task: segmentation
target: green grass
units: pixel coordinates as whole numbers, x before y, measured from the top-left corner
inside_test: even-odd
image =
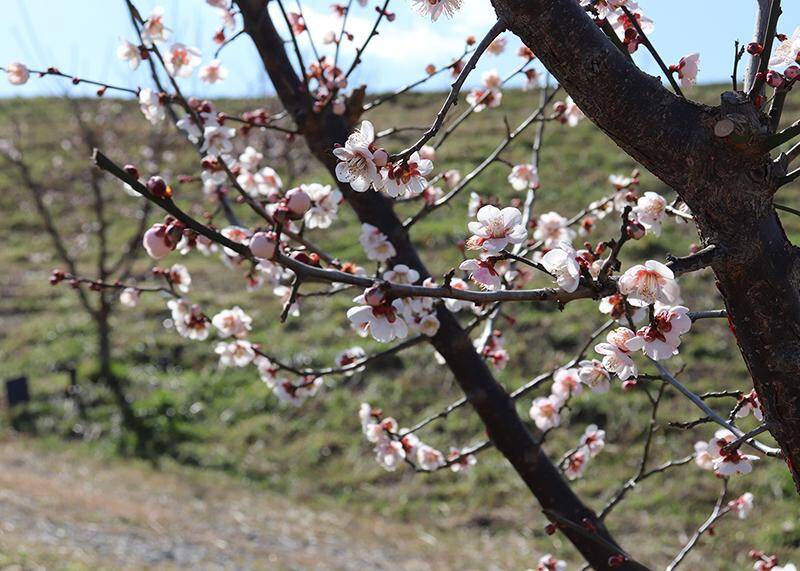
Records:
[[[319,396],[297,409],[281,406],[252,369],[220,371],[209,343],[189,343],[159,325],[167,315],[163,299],[145,296],[137,310],[120,310],[115,317],[115,352],[120,373],[130,380],[136,411],[156,428],[166,453],[180,462],[234,473],[307,503],[332,504],[409,520],[422,518],[446,527],[474,526],[490,534],[509,532],[529,537],[537,549],[575,557],[563,540],[544,536],[545,521],[533,499],[499,454],[492,450],[483,453],[475,470],[464,477],[445,472],[424,477],[403,469],[388,474],[376,466],[359,430],[356,410],[366,400],[409,425],[461,396],[451,376],[434,362],[431,348],[423,346],[382,362],[352,379],[331,378]],[[77,363],[82,384],[93,369],[94,340],[88,321],[68,287],[50,288],[46,278],[56,262],[25,190],[5,168],[0,173],[0,234],[4,241],[0,253],[0,358],[5,376],[30,375],[36,403],[30,406],[28,428],[43,434],[73,435],[79,422],[82,434],[100,435],[96,447],[112,453],[125,438],[109,398],[95,385],[85,388],[99,403],[88,422],[79,421],[60,396],[67,379],[53,368],[58,363]],[[271,352],[296,362],[327,366],[339,350],[357,343],[374,352],[380,346],[354,337],[344,316],[351,296],[304,300],[302,319],[279,325],[280,304],[268,290],[250,294],[214,257],[183,257],[194,278],[192,296],[209,314],[238,303],[254,317],[254,341],[265,343]],[[609,519],[609,525],[633,554],[661,568],[711,510],[719,482],[691,464],[642,483]],[[623,392],[618,385],[607,395],[583,395],[573,403],[566,428],[553,433],[545,446],[555,459],[572,446],[587,424],[595,422],[608,430],[607,447],[575,487],[597,509],[636,468],[650,407],[642,391]],[[750,476],[733,479],[732,493],[754,492],[757,506],[748,522],[724,521],[715,537],[704,539],[700,550],[708,569],[747,565],[747,550],[757,548],[788,557],[800,547],[799,504],[786,469],[776,460],[762,460]],[[88,152],[60,141],[75,132],[67,106],[57,100],[0,101],[0,138],[10,135],[13,123],[19,123],[37,175],[48,181],[60,226],[76,247],[89,189],[62,184],[88,167]],[[554,209],[568,217],[608,191],[608,174],[629,172],[636,164],[587,121],[576,128],[547,124],[536,212]],[[593,301],[580,301],[559,312],[555,307],[524,303],[506,309],[516,324],[501,320],[511,361],[497,376],[510,389],[572,357],[586,336],[603,321]],[[669,368],[687,367],[681,378],[694,390],[750,388],[749,378],[724,320],[698,322]],[[475,115],[439,153],[436,166],[468,172],[503,138],[503,115],[513,128],[537,102],[536,95],[509,92],[500,109]],[[434,275],[444,274],[462,259],[456,243],[466,237],[466,194],[415,227],[414,239]],[[111,119],[106,153],[121,162],[144,164],[140,148],[149,141],[137,109],[128,103],[103,102],[103,113]],[[668,420],[692,420],[700,415],[669,390],[663,402],[653,464],[691,453],[693,442],[711,436],[709,425],[687,433],[663,427]],[[626,248],[626,260],[663,259],[667,252],[683,255],[698,238],[691,226],[668,223],[661,239],[647,238]],[[426,430],[421,436],[435,446],[466,445],[484,439],[482,425],[466,408]],[[431,118],[441,96],[420,93],[369,115],[379,129],[397,124],[422,125]],[[364,263],[352,214],[345,209],[332,230],[310,235],[340,258]],[[722,307],[710,273],[681,278],[683,296],[691,310]],[[499,198],[504,205],[519,197],[507,184],[508,166],[496,162],[469,189]],[[292,153],[295,173],[285,173],[286,159],[265,159],[293,184],[328,179],[300,148]],[[175,157],[170,178],[198,171],[194,151],[173,137],[167,145]],[[123,215],[111,246],[124,244],[136,200],[119,191],[112,207]],[[205,208],[197,184],[176,184],[176,200],[197,214]],[[531,128],[502,156],[512,162],[526,161],[534,135]],[[643,188],[670,195],[671,191],[649,174],[642,173]],[[603,221],[590,241],[612,237],[617,221]],[[218,106],[230,112],[254,107],[261,103],[225,100]],[[798,205],[798,185],[780,191],[781,202]],[[800,221],[785,215],[786,230],[795,241],[800,239]],[[692,95],[713,105],[718,88],[701,88]],[[87,243],[81,259],[90,259],[97,244]],[[411,137],[392,139],[391,148],[401,148]],[[520,414],[527,415],[529,397],[519,402]],[[137,271],[145,274],[150,264],[141,260]],[[402,205],[402,214],[413,213],[415,206]],[[788,108],[786,117],[796,116],[797,106]],[[281,153],[277,141],[269,151]],[[64,161],[54,166],[55,153]]]

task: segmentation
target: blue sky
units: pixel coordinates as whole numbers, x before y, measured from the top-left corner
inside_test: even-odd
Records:
[[[114,55],[120,37],[134,39],[123,0],[4,0],[4,17],[0,23],[0,62],[22,61],[34,69],[53,65],[68,73],[131,87],[150,85],[144,66],[134,73]],[[434,23],[411,12],[409,0],[393,0],[389,8],[397,14],[396,21],[383,27],[383,33],[373,41],[363,65],[353,77],[353,84],[367,83],[373,91],[392,89],[421,77],[427,63],[444,64],[459,53],[465,37],[470,34],[480,37],[494,21],[489,0],[467,0],[466,5],[453,20],[443,18]],[[676,62],[684,54],[696,51],[701,53],[700,80],[704,82],[727,81],[730,74],[734,40],[749,41],[752,35],[755,0],[640,0],[639,4],[655,22],[655,30],[651,37],[667,63]],[[205,97],[240,96],[261,96],[270,93],[270,87],[248,38],[242,37],[222,51],[221,59],[230,72],[228,79],[213,86],[206,86],[194,78],[181,80],[187,93]],[[145,15],[155,6],[164,6],[167,24],[174,30],[174,39],[199,48],[205,61],[212,59],[215,46],[210,38],[220,22],[217,12],[202,0],[139,0],[135,3]],[[0,97],[19,96],[58,95],[66,85],[75,94],[88,94],[94,90],[76,88],[52,78],[34,79],[25,86],[13,87],[0,77]],[[309,26],[318,38],[338,24],[328,8],[335,0],[303,0]],[[365,9],[355,5],[349,29],[357,37],[343,52],[342,62],[349,63],[353,44],[359,44],[371,26],[376,0],[371,0]],[[497,69],[503,75],[519,63],[515,54],[519,41],[509,34],[509,48],[503,56],[484,56],[479,70]],[[788,33],[800,24],[800,1],[784,2],[784,13],[779,30]],[[658,70],[643,48],[636,58],[645,71],[655,74]],[[432,88],[445,88],[447,79],[427,84]]]

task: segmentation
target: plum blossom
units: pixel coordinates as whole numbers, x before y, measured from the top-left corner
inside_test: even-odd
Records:
[[[763,410],[757,394],[754,389],[751,392],[746,395],[742,395],[739,399],[737,405],[738,409],[736,413],[736,418],[741,418],[746,417],[751,411],[758,422],[763,422]]]
[[[164,13],[164,9],[160,6],[154,8],[145,22],[142,28],[142,36],[145,43],[151,45],[156,42],[165,42],[169,37],[170,33],[169,29],[165,26],[163,21]]]
[[[581,120],[586,117],[580,109],[570,95],[563,102],[559,102],[554,105],[554,110],[558,116],[559,122],[566,124],[570,127],[574,127],[578,125]]]
[[[686,88],[692,87],[696,82],[699,69],[699,53],[692,53],[681,58],[677,66],[671,66],[670,70],[676,73],[681,81],[681,87]]]
[[[238,306],[234,306],[233,308],[224,310],[216,314],[212,319],[212,323],[219,333],[220,337],[226,338],[229,337],[244,338],[251,330],[252,318],[248,315]]]
[[[246,366],[251,363],[256,356],[256,354],[250,342],[240,339],[238,339],[229,343],[223,342],[218,343],[215,349],[215,353],[219,356],[219,362],[221,367],[227,367],[231,366],[242,367]]]
[[[742,520],[747,518],[752,511],[754,497],[752,493],[746,492],[737,498],[729,502],[728,505],[732,512],[736,514],[738,518]]]
[[[472,89],[465,99],[472,109],[473,108],[475,113],[479,113],[488,108],[495,108],[501,105],[503,96],[503,93],[497,88],[492,89],[476,87]]]
[[[578,373],[578,369],[574,368],[561,368],[554,373],[553,380],[552,393],[565,401],[571,397],[580,394],[582,390],[582,385]]]
[[[502,278],[495,268],[494,264],[491,260],[469,259],[462,262],[459,267],[462,270],[469,272],[469,278],[483,289],[490,291],[496,291],[501,288]]]
[[[373,297],[370,290],[366,290],[365,293],[353,299],[354,303],[361,304],[347,310],[347,316],[356,330],[365,337],[369,333],[378,342],[387,343],[397,338],[405,338],[408,333],[408,325],[398,313],[403,309],[401,300],[386,301],[380,293]]]
[[[363,348],[359,346],[353,346],[339,353],[335,358],[335,363],[338,368],[343,368],[352,366],[352,365],[361,361],[367,357],[367,355]],[[352,368],[345,372],[345,376],[351,376],[357,372],[364,370],[363,365],[362,367]]]
[[[13,85],[23,85],[28,81],[30,74],[29,70],[24,64],[17,62],[11,62],[6,67],[6,71],[9,83]]]
[[[477,464],[477,457],[473,454],[464,454],[464,452],[456,448],[451,447],[447,458],[451,471],[458,473],[465,473],[470,470],[473,466]]]
[[[167,301],[167,306],[171,312],[172,323],[175,327],[177,332],[183,337],[199,341],[207,338],[209,330],[209,322],[198,305],[192,304],[184,299],[180,298]]]
[[[251,146],[247,146],[242,154],[241,152],[238,160],[241,166],[248,170],[254,171],[258,169],[260,163],[263,159],[264,155],[253,147]]]
[[[696,442],[695,447],[695,461],[698,466],[707,470],[713,470],[718,476],[728,476],[738,473],[746,474],[752,471],[752,461],[759,460],[757,456],[742,454],[739,450],[723,451],[724,447],[736,440],[736,436],[730,431],[726,429],[721,429],[716,431],[713,438],[707,442]]]
[[[204,66],[200,69],[199,76],[204,83],[213,84],[226,79],[228,75],[228,70],[222,66],[220,60],[214,58],[208,65]]]
[[[181,264],[174,264],[170,269],[167,275],[169,282],[174,286],[176,286],[179,291],[183,293],[188,293],[192,282],[191,276],[186,267]]]
[[[397,264],[392,269],[385,272],[383,276],[384,279],[389,282],[398,284],[409,285],[416,283],[419,279],[420,275],[416,270],[410,268],[406,265],[402,264]]]
[[[416,448],[416,457],[417,465],[422,469],[426,471],[434,471],[445,465],[445,459],[443,453],[426,444],[422,444]]]
[[[680,336],[690,330],[692,323],[686,307],[681,306],[667,307],[662,308],[655,314],[652,323],[640,329],[637,333],[644,341],[643,351],[651,358],[655,360],[661,360],[669,358],[678,353],[678,348],[681,342]]]
[[[716,474],[720,476],[729,476],[737,474],[749,474],[752,470],[752,462],[760,459],[756,456],[742,453],[738,450],[734,450],[728,453],[724,453],[719,457],[714,460],[713,467]]]
[[[560,413],[560,409],[564,402],[556,395],[551,395],[547,397],[539,397],[533,400],[529,414],[539,430],[545,431],[559,426],[561,421]]]
[[[310,229],[318,228],[322,229],[330,227],[338,212],[338,207],[343,198],[341,192],[337,189],[332,189],[330,185],[324,185],[316,183],[305,185],[301,185],[300,189],[303,189],[312,201],[311,207],[304,216],[306,227]]]
[[[403,319],[412,331],[429,336],[434,336],[438,331],[440,323],[435,314],[435,309],[433,299],[431,298],[419,297],[421,298],[404,298],[400,300],[398,305]],[[434,284],[426,280],[428,287]],[[409,271],[416,273],[414,270]]]
[[[639,198],[636,205],[631,212],[636,216],[636,220],[644,226],[646,230],[656,236],[661,236],[661,225],[666,215],[667,201],[661,196],[654,192],[645,192],[643,196]]]
[[[589,452],[587,448],[581,447],[566,458],[563,465],[564,473],[568,480],[572,481],[582,476],[588,464],[589,456]]]
[[[527,231],[523,225],[521,212],[517,208],[507,207],[501,210],[491,205],[485,205],[477,213],[477,222],[469,222],[468,227],[473,236],[469,239],[468,244],[471,249],[482,249],[486,254],[495,255],[499,253],[510,244],[521,244],[527,237]]]
[[[120,295],[119,299],[121,304],[126,307],[131,308],[136,307],[139,301],[140,293],[138,289],[130,287],[123,289]]]
[[[220,232],[223,236],[236,243],[244,245],[248,245],[252,235],[251,231],[245,228],[237,226],[229,226],[222,229]],[[233,257],[239,256],[236,252],[224,246],[223,250],[228,256]]]
[[[545,248],[553,248],[558,246],[562,242],[572,242],[576,235],[575,231],[567,226],[568,220],[556,212],[551,211],[543,214],[538,218],[533,238],[538,241],[543,241]]]
[[[509,360],[509,356],[507,352],[504,348],[504,339],[501,331],[497,330],[491,330],[475,341],[475,346],[482,356],[488,359],[496,368],[500,370],[504,369]]]
[[[394,165],[387,165],[382,174],[381,189],[389,196],[393,198],[402,197],[415,197],[422,193],[428,185],[426,177],[433,171],[433,164],[431,160],[421,158],[419,153],[415,152],[406,160]]]
[[[621,294],[626,295],[629,304],[636,307],[644,307],[658,302],[670,304],[678,300],[680,296],[680,290],[673,273],[666,265],[654,260],[649,260],[643,265],[636,265],[627,270],[619,279],[619,290]]]
[[[639,323],[645,319],[647,315],[647,309],[644,307],[633,307],[625,303],[625,297],[619,294],[613,294],[613,295],[605,297],[600,300],[599,307],[600,312],[607,315],[621,323],[626,323],[628,317],[627,313],[630,313],[631,320],[635,323]]]
[[[538,172],[535,166],[531,164],[520,164],[515,166],[514,166],[508,177],[508,181],[514,190],[521,191],[529,189],[535,189],[539,187],[539,183]]]
[[[452,17],[462,6],[463,0],[412,0],[412,7],[421,15],[430,17],[432,21],[436,21],[443,13],[448,17]]]
[[[594,360],[584,360],[579,362],[578,375],[582,383],[588,386],[592,392],[599,393],[606,393],[610,388],[610,375],[601,362],[593,359]]]
[[[163,120],[166,116],[166,109],[158,94],[149,88],[144,88],[140,90],[138,97],[141,111],[147,120],[154,125]]]
[[[131,70],[136,70],[139,66],[141,62],[141,53],[139,47],[126,39],[121,39],[116,52],[117,57],[122,60],[127,62]]]
[[[539,559],[539,560],[535,571],[566,571],[567,565],[565,561],[558,559],[550,554],[546,554]]]
[[[586,7],[590,6],[596,11],[598,20],[602,20],[609,19],[616,15],[623,14],[620,9],[620,6],[625,6],[632,10],[637,8],[636,3],[631,0],[581,0],[581,6]]]
[[[786,66],[800,63],[800,27],[797,27],[791,36],[787,38],[779,44],[769,62],[770,66]]]
[[[375,156],[371,148],[375,138],[374,128],[371,122],[363,121],[361,125],[347,140],[344,146],[333,149],[333,153],[339,161],[335,169],[337,180],[350,184],[355,192],[366,192],[372,184],[378,187],[382,185],[382,179],[375,161]],[[380,152],[385,155],[385,151]]]
[[[233,149],[232,139],[236,137],[236,129],[218,125],[208,125],[204,128],[203,135],[204,139],[200,151],[209,155],[216,156],[224,155],[230,153]]]
[[[186,78],[191,76],[194,70],[201,62],[200,52],[195,48],[186,46],[181,43],[175,43],[170,47],[170,51],[165,60],[165,66],[169,74],[173,77],[177,77]]]
[[[580,444],[588,450],[590,454],[590,457],[595,457],[602,451],[605,446],[605,431],[600,429],[596,425],[592,424],[586,427],[585,431],[580,440]]]
[[[472,302],[466,300],[447,298],[445,301],[445,305],[449,311],[456,313],[464,309],[473,306]],[[469,287],[467,282],[457,277],[453,277],[450,281],[450,287],[455,290],[468,291]]]
[[[489,53],[493,55],[498,55],[502,54],[505,50],[508,41],[505,36],[501,35],[494,39],[489,45],[486,50]]]
[[[379,229],[372,225],[364,223],[362,229],[359,239],[360,243],[364,249],[368,259],[376,261],[384,262],[390,259],[396,255],[396,250],[392,244],[385,235]]]
[[[569,293],[576,291],[580,282],[580,266],[577,260],[576,253],[569,242],[563,241],[556,247],[555,247],[544,254],[541,259],[542,266],[551,274],[556,278],[557,285],[563,290]]]
[[[609,332],[607,336],[607,342],[596,345],[595,351],[604,356],[602,362],[603,366],[607,371],[617,374],[621,381],[637,375],[637,368],[630,355],[632,351],[641,349],[645,341],[628,328],[622,327]]]

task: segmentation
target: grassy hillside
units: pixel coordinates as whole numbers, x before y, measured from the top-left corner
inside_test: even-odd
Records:
[[[511,549],[530,549],[531,556],[550,551],[575,561],[573,550],[560,538],[544,535],[545,517],[499,454],[491,450],[481,454],[477,468],[465,476],[442,472],[428,477],[402,470],[389,474],[377,467],[361,435],[356,414],[360,402],[369,401],[408,426],[461,396],[450,375],[434,362],[432,350],[425,345],[384,361],[351,379],[329,379],[322,393],[298,409],[281,406],[252,368],[220,371],[210,343],[189,343],[160,325],[168,315],[162,298],[143,296],[140,307],[116,313],[114,346],[119,374],[129,379],[137,413],[158,428],[163,453],[182,463],[231,472],[306,504],[330,507],[337,504],[406,520],[427,521],[443,529],[474,528],[485,536],[525,538]],[[89,324],[68,287],[51,288],[46,279],[56,263],[27,193],[8,169],[0,170],[0,292],[0,359],[5,377],[24,374],[31,378],[35,402],[28,408],[25,426],[36,433],[97,439],[96,447],[112,452],[128,440],[104,391],[86,381],[93,369],[94,342]],[[268,290],[250,293],[213,257],[194,255],[182,259],[194,277],[192,296],[209,314],[238,303],[254,317],[254,341],[268,344],[271,352],[298,363],[329,365],[337,352],[358,342],[370,352],[379,348],[352,335],[345,316],[350,296],[304,300],[302,318],[279,324],[280,303]],[[609,525],[632,553],[661,568],[710,512],[719,485],[714,477],[690,464],[644,482],[609,519]],[[788,557],[800,548],[800,505],[786,470],[775,460],[762,460],[751,475],[732,480],[732,494],[753,491],[757,506],[748,522],[724,521],[715,537],[707,538],[688,568],[745,568],[749,549],[758,548]],[[568,427],[553,433],[546,447],[555,459],[571,448],[588,423],[606,428],[608,445],[575,487],[597,509],[636,470],[650,407],[641,391],[623,392],[618,385],[607,395],[582,395],[572,405]],[[629,172],[636,165],[587,121],[572,129],[549,123],[546,130],[536,212],[555,210],[568,217],[609,191],[608,174]],[[506,309],[516,325],[501,320],[511,360],[498,377],[510,389],[570,359],[603,318],[592,301],[580,301],[559,312],[556,307],[522,304]],[[0,101],[0,138],[11,136],[17,123],[39,176],[53,182],[89,166],[86,151],[61,142],[75,129],[64,102],[44,99]],[[709,320],[697,323],[669,368],[687,366],[681,378],[695,390],[749,388],[749,378],[724,320]],[[512,128],[535,106],[537,95],[509,92],[500,109],[484,112],[468,120],[438,154],[437,167],[468,172],[505,136],[504,115]],[[466,234],[466,194],[415,227],[414,238],[434,275],[442,275],[463,259],[456,245]],[[709,438],[714,431],[706,424],[689,433],[665,427],[668,420],[692,420],[699,416],[686,402],[667,391],[656,435],[654,464],[691,453],[694,441]],[[138,110],[128,103],[103,102],[115,132],[107,153],[121,162],[143,163],[141,147],[149,142]],[[86,189],[49,185],[58,222],[84,260],[90,258],[98,245],[79,240]],[[380,107],[370,117],[378,128],[425,124],[434,115],[440,95],[410,95],[399,103]],[[682,255],[697,238],[692,226],[668,223],[662,237],[633,242],[625,254],[628,260],[663,259],[667,252]],[[467,445],[484,439],[480,422],[465,408],[421,435],[434,446]],[[365,262],[352,215],[347,210],[330,231],[311,235],[342,259]],[[66,377],[54,368],[63,363],[76,363],[86,393],[99,401],[86,422],[62,398]],[[710,273],[682,277],[683,298],[692,310],[722,307]],[[508,166],[496,162],[470,188],[507,204],[517,195],[506,182]],[[176,139],[170,142],[172,178],[197,171],[194,151]],[[300,149],[291,156],[295,171],[290,184],[328,180]],[[137,200],[119,192],[113,206],[123,213],[111,245],[124,243]],[[198,213],[205,208],[197,184],[176,185],[177,200]],[[531,128],[503,156],[511,162],[525,162],[534,136]],[[800,197],[797,185],[780,191],[780,201],[797,207]],[[800,241],[800,217],[782,217],[793,241]],[[663,184],[644,172],[643,189],[671,194]],[[217,105],[231,111],[253,108],[260,103],[228,100]],[[719,89],[699,87],[692,96],[712,104]],[[592,241],[611,236],[617,221],[602,223]],[[398,136],[390,145],[398,149],[409,140]],[[283,176],[287,165],[267,159]],[[136,269],[145,275],[150,265],[143,260]],[[530,398],[518,402],[526,417]],[[785,114],[796,119],[797,105]],[[282,154],[277,142],[270,152]]]

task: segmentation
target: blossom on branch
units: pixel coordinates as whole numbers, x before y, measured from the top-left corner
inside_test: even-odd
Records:
[[[449,17],[453,16],[455,12],[461,8],[463,0],[411,0],[413,8],[421,15],[426,16],[430,16],[431,20],[435,21],[443,14]]]
[[[487,254],[496,255],[510,244],[521,244],[527,237],[527,231],[522,223],[522,214],[517,208],[507,207],[501,210],[491,205],[485,205],[476,213],[477,221],[468,223],[468,228],[473,235],[468,241],[468,248],[473,249],[480,249]]]
[[[636,307],[644,307],[659,302],[666,304],[672,304],[680,298],[680,290],[673,273],[666,265],[654,260],[649,260],[643,265],[636,265],[627,270],[619,279],[619,292],[627,296],[627,302]]]

